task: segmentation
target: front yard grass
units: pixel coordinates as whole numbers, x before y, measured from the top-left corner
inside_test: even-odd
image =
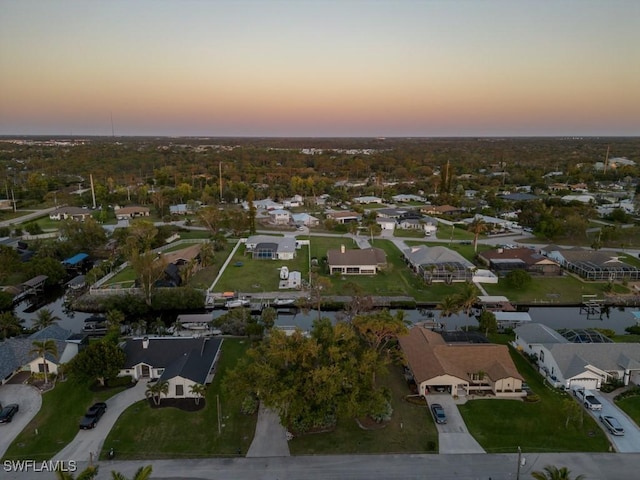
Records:
[[[638,394],[634,396],[629,396],[620,400],[615,400],[616,405],[624,411],[636,424],[640,426],[640,391],[638,391]]]
[[[204,409],[194,412],[188,412],[173,408],[151,408],[147,400],[136,403],[123,412],[106,439],[103,448],[101,458],[105,458],[110,448],[114,448],[118,458],[125,460],[133,459],[190,458],[218,455],[237,455],[239,450],[244,454],[248,449],[254,434],[257,415],[249,416],[241,414],[239,405],[228,404],[221,388],[221,382],[227,370],[234,367],[249,346],[248,341],[239,339],[224,339],[221,355],[214,380],[207,390]],[[217,399],[220,396],[222,433],[218,434],[218,418]]]
[[[87,384],[69,379],[66,381],[57,383],[54,389],[42,395],[42,406],[40,410],[9,447],[4,458],[16,460],[21,459],[29,459],[39,461],[50,459],[70,442],[78,432],[78,425],[87,408],[95,402],[104,401],[110,397],[122,391],[124,387],[115,388],[92,391]]]
[[[303,435],[295,438],[289,442],[290,452],[295,455],[316,454],[368,454],[391,453],[437,453],[437,431],[424,401],[422,405],[416,405],[405,401],[404,397],[410,393],[402,373],[402,368],[398,366],[391,366],[388,374],[384,379],[384,384],[392,391],[393,416],[389,423],[382,428],[375,430],[364,430],[360,428],[354,419],[344,419],[340,421],[334,430],[330,432]]]
[[[550,387],[543,382],[542,378],[522,355],[510,348],[511,355],[517,368],[534,393],[539,396],[539,401],[534,403],[515,400],[489,399],[472,400],[458,407],[470,432],[488,453],[515,453],[519,445],[524,452],[568,452],[572,451],[591,452],[604,452],[608,450],[609,444],[608,439],[595,420],[583,409],[582,414],[582,426],[574,419],[565,428],[566,416],[563,410],[563,400],[571,397],[566,393]]]

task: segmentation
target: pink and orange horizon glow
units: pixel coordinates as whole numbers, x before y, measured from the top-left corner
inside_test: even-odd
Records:
[[[111,135],[111,117],[117,135],[295,136],[437,136],[640,135],[640,2],[633,0],[589,1],[425,0],[227,1],[181,0],[95,1],[87,0],[0,0],[0,134]]]

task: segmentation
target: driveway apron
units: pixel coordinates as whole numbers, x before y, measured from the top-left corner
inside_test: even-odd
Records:
[[[290,454],[287,438],[287,431],[281,424],[278,414],[274,411],[265,407],[261,404],[259,408],[258,417],[254,438],[247,453],[246,457],[280,457],[289,456]]]

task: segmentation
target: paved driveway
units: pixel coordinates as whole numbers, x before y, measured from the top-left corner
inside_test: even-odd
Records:
[[[41,408],[42,400],[39,390],[33,386],[25,385],[21,385],[7,384],[0,387],[0,404],[5,405],[15,403],[19,405],[19,410],[13,418],[12,422],[4,424],[0,424],[0,458],[2,458],[10,445]]]
[[[603,429],[617,452],[625,453],[640,452],[640,428],[620,409],[606,396],[600,394],[596,397],[602,402],[602,411],[598,411],[594,412],[590,410],[587,411],[593,416]],[[608,415],[616,417],[625,430],[624,436],[613,436],[599,420],[599,415]]]
[[[264,407],[260,404],[256,429],[253,440],[247,453],[246,457],[280,457],[289,456],[290,452],[286,436],[287,431],[281,424],[278,414],[274,411]]]
[[[107,435],[123,411],[134,403],[145,398],[146,385],[146,381],[139,381],[137,385],[122,392],[107,400],[107,410],[94,429],[88,430],[80,430],[74,439],[57,454],[52,459],[66,462],[72,460],[83,462],[93,460],[99,455]]]
[[[439,453],[444,454],[461,454],[486,453],[480,445],[470,434],[459,411],[450,394],[446,393],[440,394],[427,394],[427,401],[429,406],[433,403],[439,403],[443,406],[447,419],[447,424],[436,424],[439,436]]]

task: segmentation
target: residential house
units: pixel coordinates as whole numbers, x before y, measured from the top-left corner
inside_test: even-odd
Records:
[[[353,198],[353,202],[359,204],[370,204],[372,203],[377,204],[381,204],[383,203],[383,199],[379,197],[373,196],[360,196],[362,197],[357,197]]]
[[[421,220],[416,218],[404,218],[398,220],[398,226],[402,229],[419,230],[423,229],[423,225]]]
[[[285,199],[282,203],[283,203],[284,208],[293,208],[302,206],[304,203],[304,198],[300,195],[295,194],[293,197]]]
[[[290,215],[294,224],[299,225],[303,225],[309,227],[317,227],[319,224],[319,219],[307,213],[294,213]]]
[[[456,207],[449,205],[426,205],[420,209],[421,212],[430,215],[451,215],[459,213],[463,211],[463,208]]]
[[[128,220],[141,217],[148,217],[150,214],[150,210],[148,207],[136,206],[130,206],[126,207],[114,208],[116,217],[119,220]]]
[[[621,260],[621,256],[615,252],[599,250],[595,251],[577,248],[564,249],[556,246],[543,247],[542,251],[551,259],[557,262],[569,271],[576,274],[588,280],[602,280],[606,281],[625,280],[640,280],[640,268],[627,263]]]
[[[285,204],[274,202],[271,198],[267,198],[262,200],[254,200],[253,203],[254,208],[258,211],[265,211],[283,209]],[[243,209],[249,211],[249,202],[245,201],[242,204]]]
[[[476,214],[474,217],[468,218],[462,220],[465,224],[469,225],[476,221],[482,221],[489,227],[491,231],[501,231],[508,230],[514,228],[515,222],[511,221],[511,220],[484,215]]]
[[[431,391],[445,389],[455,396],[487,393],[504,398],[517,398],[527,396],[522,389],[523,379],[512,360],[507,346],[485,343],[447,343],[441,334],[432,331],[422,326],[416,325],[409,330],[408,334],[399,338],[399,342],[420,395],[425,396]]]
[[[268,212],[269,218],[270,223],[277,225],[288,225],[291,220],[291,215],[289,211],[282,209],[273,209]]]
[[[32,373],[42,373],[46,371],[57,375],[59,366],[68,362],[87,344],[87,336],[76,334],[55,324],[27,336],[11,337],[0,342],[0,384],[4,384],[20,371],[26,371]],[[47,353],[44,360],[39,356],[32,352],[34,341],[45,341],[54,340],[58,353],[57,357]]]
[[[190,213],[190,211],[188,207],[188,205],[183,203],[183,204],[170,205],[169,208],[169,213],[172,215],[186,215]]]
[[[595,343],[574,343],[556,331],[542,324],[531,323],[517,327],[514,331],[516,336],[513,343],[516,348],[536,358],[539,370],[553,386],[569,389],[576,388],[599,389],[602,383],[612,379],[620,380],[625,385],[633,384],[640,385],[640,343],[599,342]]]
[[[425,235],[428,236],[435,235],[437,231],[438,227],[438,222],[435,218],[427,216],[422,216],[422,225]]]
[[[187,270],[190,270],[187,275],[191,275],[200,269],[200,254],[203,243],[195,243],[185,248],[165,253],[161,256],[167,265],[165,269],[165,279],[159,282],[159,286],[181,286]]]
[[[404,260],[416,274],[429,284],[433,282],[444,282],[448,283],[473,281],[474,264],[470,262],[457,252],[442,246],[429,247],[425,246],[415,246],[405,250],[403,253]]]
[[[57,221],[70,219],[80,221],[84,221],[85,219],[90,217],[92,213],[90,209],[70,206],[66,206],[64,207],[60,207],[55,210],[48,215],[51,220],[57,220]]]
[[[478,253],[479,259],[485,263],[490,269],[500,274],[505,274],[511,271],[520,269],[528,272],[534,275],[553,276],[561,275],[562,271],[561,266],[555,261],[530,248],[519,248],[509,249],[499,248]]]
[[[388,218],[378,217],[377,219],[376,217],[376,222],[380,227],[383,230],[391,230],[391,231],[395,230],[397,223],[395,220]]]
[[[399,203],[419,202],[423,203],[425,202],[425,198],[423,196],[411,194],[399,194],[391,197],[394,202]]]
[[[387,264],[386,254],[382,249],[376,248],[357,249],[347,250],[343,244],[340,249],[327,250],[327,259],[330,274],[357,275],[374,275],[380,270],[385,268]]]
[[[193,398],[197,396],[191,391],[191,387],[198,384],[203,385],[211,383],[214,377],[222,343],[222,338],[216,337],[163,337],[128,338],[123,347],[126,356],[124,365],[120,372],[119,376],[129,375],[135,380],[152,380],[165,381],[169,383],[168,398]]]
[[[289,260],[295,259],[296,254],[296,249],[297,245],[294,237],[280,237],[264,235],[255,235],[246,239],[245,243],[246,253],[251,255],[252,258],[257,259]]]
[[[398,220],[410,210],[406,208],[381,208],[375,210],[377,218],[382,218]]]
[[[345,224],[353,222],[359,222],[362,216],[356,212],[348,211],[334,211],[327,213],[327,217],[334,220],[340,224]]]

